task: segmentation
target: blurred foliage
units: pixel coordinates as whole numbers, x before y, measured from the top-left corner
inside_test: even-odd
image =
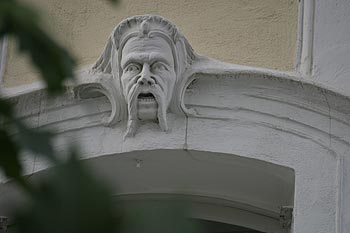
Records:
[[[35,189],[31,195],[33,200],[30,206],[24,209],[16,216],[17,222],[17,232],[35,233],[97,233],[106,232],[110,233],[114,232],[125,233],[194,233],[196,228],[195,224],[186,218],[186,210],[185,206],[182,202],[152,201],[146,201],[141,204],[134,200],[132,204],[126,204],[115,200],[111,194],[110,190],[102,183],[94,178],[81,162],[77,161],[76,156],[73,155],[66,163],[42,174],[40,185]]]
[[[40,72],[43,80],[46,84],[48,93],[53,94],[61,93],[64,89],[64,81],[73,77],[74,73],[75,62],[68,52],[51,39],[39,25],[39,18],[35,11],[28,6],[13,0],[0,0],[0,38],[4,36],[10,36],[15,39],[19,47],[20,52],[28,54],[34,66],[36,66]],[[31,128],[15,117],[11,104],[4,99],[0,99],[0,131],[1,136],[0,140],[1,150],[0,166],[8,177],[13,178],[22,183],[24,182],[20,175],[22,172],[19,155],[23,151],[30,151],[33,153],[44,156],[53,162],[58,162],[51,145],[52,134],[48,132],[40,131]]]
[[[15,178],[20,180],[22,169],[18,156],[19,151],[17,145],[14,143],[9,134],[8,129],[4,124],[5,119],[11,118],[13,114],[12,108],[10,104],[4,100],[0,99],[0,146],[1,150],[0,161],[0,168],[2,168],[6,176]]]
[[[33,63],[39,70],[47,86],[49,93],[55,93],[63,91],[63,85],[65,80],[73,77],[73,71],[75,64],[74,59],[69,55],[67,51],[54,42],[39,26],[39,18],[35,12],[30,8],[20,4],[13,0],[0,0],[0,37],[6,34],[9,35],[14,36],[19,46],[20,51],[29,55]]]
[[[5,175],[18,179],[19,179],[21,175],[22,167],[18,157],[18,149],[15,143],[11,140],[10,136],[6,130],[0,129],[0,146],[1,150],[0,163],[4,171]]]
[[[9,102],[0,98],[0,167],[4,172],[6,176],[16,181],[27,195],[29,204],[16,211],[15,222],[15,232],[24,233],[91,233],[112,232],[135,233],[143,232],[148,233],[165,232],[174,233],[189,233],[195,230],[193,223],[187,220],[185,212],[181,205],[153,203],[146,206],[137,206],[133,208],[121,208],[120,202],[115,202],[110,191],[104,184],[95,179],[93,175],[77,160],[77,156],[73,153],[65,162],[57,155],[52,146],[53,133],[33,129],[15,117],[13,108]],[[0,0],[0,38],[6,35],[13,37],[17,42],[22,53],[28,54],[34,66],[38,68],[45,83],[49,94],[63,93],[65,80],[73,78],[75,62],[68,52],[60,46],[41,29],[38,16],[32,8],[14,0]],[[39,155],[53,163],[54,167],[45,173],[37,185],[22,176],[23,172],[20,155],[24,151],[29,152],[33,155]],[[117,0],[109,0],[113,3],[117,3]]]
[[[87,233],[110,232],[117,232],[120,220],[115,209],[112,204],[112,197],[108,189],[101,183],[97,181],[81,163],[77,161],[74,155],[64,164],[56,167],[47,174],[44,180],[40,182],[39,186],[31,192],[32,201],[29,206],[22,210],[16,217],[18,232],[40,233]]]
[[[18,143],[22,148],[26,148],[27,150],[31,152],[45,157],[51,161],[54,162],[58,162],[56,157],[54,155],[53,147],[51,146],[53,135],[51,132],[45,131],[40,131],[26,127],[21,121],[17,120],[15,120],[15,125],[17,126],[18,132]]]

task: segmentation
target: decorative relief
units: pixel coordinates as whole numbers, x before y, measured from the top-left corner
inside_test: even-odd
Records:
[[[106,119],[101,119],[107,127],[126,122],[126,128],[125,137],[134,136],[140,123],[145,122],[156,122],[163,131],[168,131],[168,112],[189,116],[219,119],[231,119],[247,112],[251,109],[252,115],[257,114],[256,105],[247,107],[241,98],[240,104],[232,100],[237,99],[245,88],[247,93],[255,93],[256,99],[268,100],[263,91],[265,90],[270,93],[275,90],[284,90],[275,94],[278,102],[290,102],[291,94],[287,95],[287,101],[281,100],[281,95],[289,91],[293,82],[292,93],[297,86],[316,86],[312,81],[305,80],[297,74],[225,63],[203,56],[198,55],[178,28],[170,21],[160,16],[152,15],[144,15],[129,18],[121,22],[112,32],[101,55],[91,69],[82,71],[78,79],[78,84],[74,87],[75,95],[80,98],[92,98],[102,94],[108,98],[111,104],[111,115]],[[196,87],[201,84],[210,87],[205,92],[203,88],[196,89],[198,93],[194,95],[197,99],[184,103],[185,91],[194,80],[198,80]],[[277,82],[272,80],[291,81],[289,82]],[[198,105],[198,97],[200,101],[204,106]],[[244,100],[249,94],[243,94]],[[215,106],[207,106],[210,102]],[[250,100],[255,96],[248,96]],[[245,114],[241,119],[246,119]],[[222,97],[220,93],[226,93]]]
[[[152,15],[130,17],[120,23],[113,31],[109,38],[102,54],[90,70],[88,75],[80,78],[80,83],[76,88],[77,95],[82,98],[89,97],[94,93],[100,92],[108,97],[112,105],[112,112],[110,118],[104,121],[108,125],[112,125],[122,120],[127,119],[126,137],[135,135],[138,123],[142,121],[152,121],[157,122],[163,131],[168,131],[167,116],[168,111],[179,114],[183,113],[182,104],[182,96],[189,76],[185,74],[195,59],[199,58],[183,35],[175,25],[163,17]]]

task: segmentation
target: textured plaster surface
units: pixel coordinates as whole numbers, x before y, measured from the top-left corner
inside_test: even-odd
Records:
[[[346,0],[333,0],[335,1],[319,0],[315,4],[314,54],[314,78],[318,81],[348,93],[350,93],[350,29],[349,25],[350,19],[350,1]]]
[[[340,232],[338,221],[346,202],[347,188],[343,194],[342,183],[348,182],[349,167],[345,166],[349,161],[348,154],[350,146],[349,122],[350,106],[348,98],[310,84],[266,75],[248,74],[206,74],[194,75],[196,80],[186,92],[184,104],[196,114],[185,116],[168,114],[170,132],[162,132],[156,123],[143,123],[134,138],[124,138],[125,124],[121,123],[112,128],[103,126],[101,119],[110,114],[111,107],[107,98],[101,97],[79,100],[68,93],[60,98],[48,99],[41,90],[24,92],[20,95],[11,98],[23,119],[34,126],[42,128],[53,128],[58,132],[56,147],[60,152],[72,143],[81,145],[83,158],[96,165],[101,161],[102,172],[107,173],[114,179],[115,175],[124,176],[131,181],[121,183],[123,194],[152,193],[188,193],[226,199],[240,203],[250,204],[263,210],[278,213],[278,205],[285,204],[294,206],[294,232],[317,232],[321,233]],[[254,159],[293,169],[295,176],[295,191],[289,185],[286,190],[279,192],[282,196],[276,196],[274,184],[278,186],[273,180],[284,183],[285,177],[277,168],[267,169],[260,166],[255,167],[260,171],[276,173],[273,178],[265,178],[273,183],[256,184],[250,168],[244,169],[237,162],[237,155],[245,158]],[[26,160],[27,174],[35,173],[46,169],[49,165],[42,160]],[[229,189],[231,180],[243,186],[237,189]],[[157,156],[149,151],[169,149],[169,152],[159,152]],[[114,163],[120,169],[104,169],[106,165],[114,167]],[[0,201],[6,200],[7,191],[0,197]],[[137,160],[145,169],[137,170]],[[244,182],[239,183],[235,177],[244,177]],[[159,186],[148,185],[151,179]],[[191,164],[181,165],[185,161]],[[229,185],[220,185],[224,181]]]
[[[350,21],[350,1],[346,0],[336,0],[332,1],[324,0],[315,1],[315,7],[314,50],[313,54],[314,66],[314,79],[318,82],[325,84],[348,94],[350,93],[350,29],[349,25]],[[341,209],[339,213],[338,220],[340,223],[339,232],[348,232],[350,228],[350,154],[348,149],[344,154],[344,160],[340,163],[340,168],[343,172],[340,184],[342,187],[341,196],[343,201],[340,203]],[[332,102],[331,106],[336,103]]]
[[[154,175],[149,169],[150,175],[171,186],[167,191],[174,191],[171,181],[167,183],[166,177],[158,176],[172,170],[175,178],[179,175],[185,176],[191,172],[191,166],[181,166],[182,159],[188,160],[187,155],[196,161],[209,160],[210,168],[225,173],[225,170],[216,167],[221,161],[223,166],[236,163],[234,157],[237,155],[251,159],[256,159],[293,169],[295,173],[294,210],[293,232],[343,233],[350,229],[350,210],[349,206],[350,184],[350,108],[348,83],[348,57],[346,51],[350,34],[343,21],[347,21],[348,17],[345,12],[348,6],[347,1],[317,1],[315,12],[314,80],[307,80],[284,73],[267,70],[223,64],[212,60],[192,66],[195,80],[186,91],[184,103],[188,111],[186,116],[169,114],[170,132],[161,132],[157,124],[151,123],[141,124],[137,135],[132,138],[123,138],[125,124],[121,123],[113,127],[105,127],[100,121],[111,113],[111,105],[106,97],[97,97],[90,99],[77,99],[68,94],[57,99],[47,99],[43,91],[38,88],[22,92],[14,91],[12,99],[21,117],[34,127],[53,128],[59,133],[55,145],[58,150],[62,150],[72,143],[80,144],[83,149],[82,157],[94,163],[100,158],[109,157],[113,160],[121,157],[126,164],[121,173],[128,174],[127,167],[136,167],[136,160],[141,158],[142,162],[153,164],[160,172]],[[271,202],[261,202],[236,198],[237,193],[223,188],[221,194],[234,200],[253,204],[262,209],[276,211],[276,206]],[[46,169],[49,165],[43,161],[30,157],[25,157],[26,175]],[[146,155],[147,151],[168,149],[180,160],[173,163],[163,156],[156,159]],[[140,185],[140,190],[149,190],[156,187],[146,185],[141,182],[128,183],[130,190],[135,190],[133,183]],[[216,185],[214,177],[210,176],[205,179],[204,188],[208,183]],[[273,198],[273,194],[264,189],[260,197]],[[170,169],[161,166],[157,161],[165,162],[166,166],[175,165]],[[290,204],[292,200],[285,197],[279,197]],[[337,24],[342,31],[332,31]],[[186,26],[177,20],[185,32]],[[148,178],[140,173],[140,178]],[[128,178],[135,178],[135,173]],[[162,182],[160,190],[165,187]],[[4,199],[0,192],[0,200]],[[334,76],[334,72],[341,72]],[[107,172],[114,172],[110,168]],[[195,45],[202,43],[197,41]]]
[[[236,203],[248,203],[259,206],[268,206],[268,209],[273,210],[272,216],[278,214],[278,205],[293,204],[293,196],[294,174],[293,170],[285,167],[232,155],[216,153],[209,153],[201,151],[189,151],[181,150],[168,150],[134,151],[134,152],[102,157],[87,161],[100,174],[107,178],[114,190],[118,190],[117,194],[126,196],[139,195],[149,196],[153,194],[162,194],[181,193],[188,196],[192,196],[194,201],[202,202],[204,200],[200,197],[214,197],[218,200],[236,200]],[[259,227],[265,232],[280,232],[279,224],[274,218],[270,218],[271,224]],[[235,216],[229,221],[236,221],[241,217]],[[257,181],[254,186],[246,185],[253,181]],[[212,214],[204,210],[201,214]],[[136,166],[138,160],[140,165]],[[254,223],[258,225],[259,220]],[[254,192],[258,189],[261,192]],[[129,174],[127,177],[123,174]]]
[[[43,22],[47,29],[59,42],[70,50],[77,59],[79,67],[92,64],[100,54],[113,27],[123,19],[127,17],[139,14],[159,14],[171,20],[180,28],[198,53],[227,62],[283,70],[293,70],[296,50],[298,4],[298,0],[266,0],[262,1],[250,0],[241,0],[237,1],[227,0],[194,0],[190,1],[184,0],[175,1],[169,0],[153,0],[149,1],[137,0],[129,1],[121,0],[115,9],[107,1],[99,0],[22,0],[36,6],[42,12]],[[30,83],[38,77],[38,72],[29,66],[28,59],[16,53],[16,47],[15,43],[10,43],[8,63],[4,79],[4,86],[13,86]]]

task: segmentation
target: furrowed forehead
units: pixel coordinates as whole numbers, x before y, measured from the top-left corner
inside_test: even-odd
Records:
[[[163,39],[159,37],[149,38],[143,38],[133,37],[126,42],[124,47],[122,51],[121,62],[121,67],[126,66],[124,65],[132,60],[143,62],[146,60],[151,60],[158,59],[166,61],[169,65],[174,66],[174,56],[171,49],[170,45]]]

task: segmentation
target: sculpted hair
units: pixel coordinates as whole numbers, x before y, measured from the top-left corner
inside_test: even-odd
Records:
[[[94,73],[108,73],[120,77],[121,73],[120,64],[121,52],[126,42],[133,37],[160,37],[169,43],[173,53],[175,66],[175,70],[179,79],[186,68],[190,64],[195,60],[196,56],[191,46],[175,24],[160,16],[154,15],[143,15],[139,16],[135,16],[124,20],[113,30],[108,40],[103,52],[93,66],[91,70]]]
[[[111,34],[102,53],[89,72],[93,75],[97,75],[103,88],[101,89],[112,89],[104,92],[109,93],[115,93],[109,96],[110,101],[113,102],[112,114],[107,124],[111,124],[127,118],[127,104],[123,96],[123,91],[121,81],[122,70],[120,65],[122,51],[124,46],[129,39],[135,37],[145,38],[149,37],[162,37],[171,47],[174,60],[174,65],[176,76],[176,80],[169,108],[172,113],[184,114],[182,99],[188,80],[189,75],[192,65],[202,57],[195,53],[187,40],[174,23],[158,15],[141,15],[131,17],[124,20],[118,25],[114,29]]]

